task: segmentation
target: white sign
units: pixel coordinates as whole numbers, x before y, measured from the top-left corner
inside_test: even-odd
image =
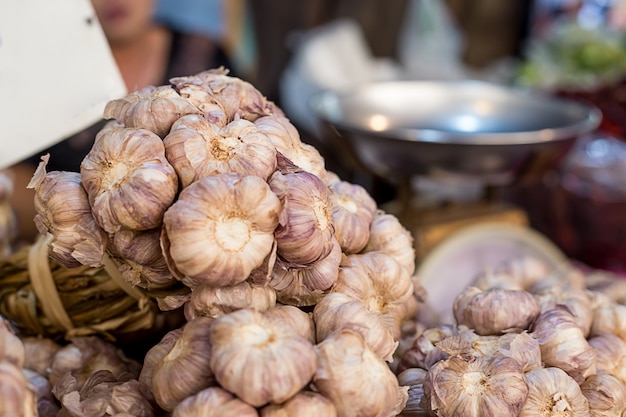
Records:
[[[0,168],[6,167],[38,152],[87,127],[101,119],[104,106],[109,100],[121,97],[127,93],[123,80],[113,58],[106,39],[89,0],[0,0]]]

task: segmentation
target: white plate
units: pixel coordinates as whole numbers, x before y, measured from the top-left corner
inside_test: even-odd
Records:
[[[544,261],[549,267],[555,267],[567,261],[567,257],[548,239],[532,229],[500,222],[489,222],[463,228],[447,238],[433,249],[418,266],[417,274],[427,292],[427,303],[430,311],[438,321],[445,323],[454,323],[452,312],[452,304],[455,296],[468,286],[478,274],[489,268],[521,256],[532,256]]]

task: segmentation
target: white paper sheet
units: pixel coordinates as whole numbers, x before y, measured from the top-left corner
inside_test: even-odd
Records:
[[[0,0],[0,168],[6,167],[33,154],[100,120],[106,101],[126,95],[125,86],[89,0]]]

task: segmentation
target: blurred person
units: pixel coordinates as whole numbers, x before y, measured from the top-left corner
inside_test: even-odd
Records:
[[[175,29],[155,19],[157,0],[90,0],[103,30],[128,91],[132,92],[147,86],[167,84],[171,77],[189,75],[220,66],[230,68],[230,63],[220,44],[219,39],[209,37],[206,33],[183,31],[179,28]],[[38,233],[33,220],[35,214],[34,205],[34,191],[26,188],[43,154],[50,153],[50,159],[47,168],[48,172],[53,170],[79,172],[82,160],[89,151],[98,132],[105,124],[103,120],[9,168],[13,177],[14,187],[11,202],[18,219],[18,240],[26,242],[34,240]]]

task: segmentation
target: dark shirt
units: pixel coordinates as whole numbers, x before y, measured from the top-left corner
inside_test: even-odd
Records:
[[[172,77],[192,75],[205,70],[222,66],[230,69],[230,75],[234,75],[227,57],[220,47],[203,35],[179,33],[175,32],[173,37],[171,51],[165,77],[160,85],[168,84]],[[79,172],[81,162],[91,148],[96,135],[107,121],[102,120],[70,137],[63,140],[54,145],[31,156],[25,161],[36,167],[42,155],[49,153],[50,158],[46,168],[47,171],[64,171]]]

